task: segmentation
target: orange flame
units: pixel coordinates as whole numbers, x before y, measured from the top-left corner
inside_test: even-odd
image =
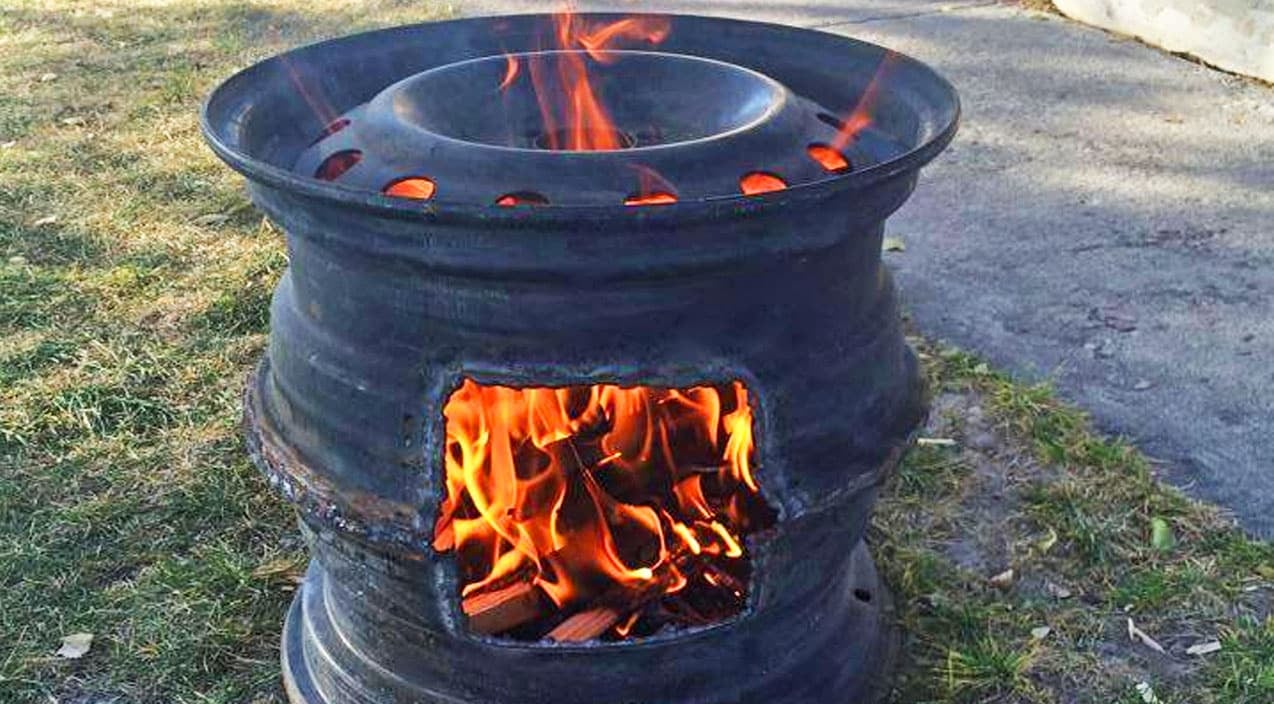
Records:
[[[670,21],[665,17],[628,18],[600,26],[586,27],[577,34],[577,42],[586,49],[593,59],[603,63],[609,63],[615,61],[615,56],[607,52],[617,40],[643,41],[652,44],[659,44],[667,38],[670,30]]]
[[[675,189],[670,182],[653,169],[643,165],[632,165],[638,176],[638,191],[625,199],[624,204],[630,206],[653,205],[663,205],[676,203],[678,199]]]
[[[512,55],[506,55],[506,72],[499,86],[500,91],[507,90],[514,82],[520,74],[520,62]]]
[[[588,62],[613,63],[619,56],[611,51],[618,43],[644,42],[656,45],[667,37],[671,23],[665,18],[628,18],[607,23],[590,23],[568,10],[554,15],[554,48],[565,51],[553,55],[551,60],[537,55],[526,61],[541,114],[545,145],[551,150],[615,150],[628,146],[608,111],[599,98],[589,75]],[[501,90],[507,89],[518,78],[519,62],[509,55],[505,76],[500,85]]]
[[[836,151],[843,151],[860,134],[873,124],[873,116],[876,110],[882,86],[888,74],[897,62],[900,55],[895,52],[887,50],[880,62],[875,73],[854,107],[844,119],[837,134],[829,146]]]
[[[539,588],[560,613],[587,607],[593,600],[615,591],[659,588],[667,596],[688,588],[693,559],[743,559],[743,534],[766,526],[774,518],[761,497],[752,470],[752,411],[744,384],[670,389],[601,385],[554,388],[515,388],[483,385],[467,378],[446,402],[445,493],[435,528],[434,549],[456,552],[465,596],[521,582]],[[637,620],[627,619],[619,634],[622,638]]]
[[[293,86],[296,91],[307,104],[311,111],[326,126],[319,140],[343,128],[349,124],[348,119],[343,122],[338,113],[314,84],[315,80],[309,73],[302,72],[293,62],[286,53],[279,57],[279,61]]]

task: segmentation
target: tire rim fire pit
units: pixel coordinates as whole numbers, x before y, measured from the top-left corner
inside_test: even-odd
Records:
[[[908,198],[920,168],[949,144],[959,115],[955,91],[930,69],[895,52],[834,35],[765,24],[689,16],[567,14],[479,18],[374,31],[301,48],[252,66],[219,86],[204,107],[203,129],[216,154],[247,176],[252,199],[287,233],[289,267],[275,292],[268,352],[245,389],[245,430],[253,461],[297,509],[314,558],[283,629],[283,667],[289,698],[303,704],[422,702],[682,703],[871,701],[887,686],[893,641],[885,593],[862,541],[878,486],[895,466],[925,414],[921,378],[901,332],[893,285],[880,257],[884,219]]]

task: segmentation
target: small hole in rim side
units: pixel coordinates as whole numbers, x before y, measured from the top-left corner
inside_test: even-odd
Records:
[[[741,192],[745,195],[755,195],[783,190],[787,188],[787,184],[782,178],[775,174],[762,171],[756,171],[748,173],[741,177],[739,182]]]
[[[843,120],[829,113],[823,112],[819,112],[816,116],[819,120],[839,131],[845,130],[847,126]]]
[[[671,193],[667,192],[656,191],[656,192],[641,194],[635,194],[625,199],[624,204],[628,206],[663,205],[672,204],[678,202],[677,196]]]
[[[362,157],[362,152],[358,150],[343,150],[335,153],[327,157],[317,169],[314,175],[317,179],[325,181],[334,181],[360,162]]]
[[[814,143],[807,147],[807,154],[825,170],[830,173],[843,173],[852,170],[852,164],[842,152],[826,144],[820,143]]]
[[[852,591],[855,598],[864,603],[870,603],[872,600],[872,595],[870,591],[859,588]]]
[[[404,178],[392,182],[384,188],[384,193],[391,196],[419,200],[427,200],[433,197],[436,191],[436,185],[433,180],[422,176]]]
[[[342,117],[332,121],[325,126],[323,130],[310,144],[310,146],[317,144],[325,139],[349,126],[351,123],[350,119]]]
[[[530,191],[518,191],[500,196],[495,202],[496,205],[504,207],[512,207],[522,205],[527,205],[536,206],[549,204],[548,199],[541,194]]]

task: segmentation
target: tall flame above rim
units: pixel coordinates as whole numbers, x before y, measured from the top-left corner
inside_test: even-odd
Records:
[[[883,86],[888,82],[890,74],[902,56],[891,50],[886,50],[870,80],[854,106],[842,119],[837,135],[829,146],[837,152],[845,150],[863,132],[875,124],[878,104]]]
[[[604,22],[585,20],[568,7],[555,14],[551,39],[542,39],[547,45],[539,48],[563,50],[551,62],[539,55],[526,58],[526,71],[522,71],[521,60],[512,54],[506,54],[507,67],[499,88],[503,92],[516,83],[524,73],[529,75],[540,110],[545,146],[551,150],[595,151],[622,149],[629,146],[597,92],[589,72],[589,63],[611,64],[619,58],[612,50],[618,45],[636,43],[659,44],[668,36],[671,24],[667,18],[658,16],[633,17]]]

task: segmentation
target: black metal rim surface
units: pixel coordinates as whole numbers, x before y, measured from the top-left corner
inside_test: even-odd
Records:
[[[282,679],[289,701],[295,704],[377,704],[391,692],[418,704],[481,704],[476,700],[461,700],[435,687],[439,683],[414,681],[384,669],[367,659],[369,654],[350,649],[341,638],[317,637],[319,632],[334,633],[337,626],[329,618],[324,591],[328,578],[319,562],[312,562],[287,612],[280,647]],[[792,690],[803,704],[876,704],[885,700],[892,686],[902,639],[892,596],[876,568],[867,545],[859,541],[848,560],[853,595],[847,598],[853,605],[842,622],[818,624],[819,632],[840,632],[831,638],[866,656],[861,660],[850,658],[841,661],[844,668],[861,670],[866,676],[855,680],[861,684],[850,691],[820,691],[820,677],[826,675],[830,662],[836,662],[838,653],[821,651],[808,658],[788,663],[782,672],[745,672],[732,679],[734,685],[753,683],[766,689],[766,697],[725,700],[735,704],[761,704],[776,701],[769,693],[776,688]],[[592,643],[581,646],[554,648],[596,658],[598,667],[614,666],[612,655],[621,653],[623,648],[608,648]],[[338,672],[350,688],[332,697],[322,691],[315,667],[329,673]],[[502,644],[499,649],[532,651],[543,646]],[[671,640],[658,646],[676,646]],[[347,666],[357,664],[357,672]],[[809,693],[819,692],[812,700]]]
[[[240,117],[242,93],[277,61],[302,52],[339,52],[355,40],[378,38],[391,42],[396,35],[438,25],[458,32],[475,31],[479,23],[487,23],[493,18],[479,17],[396,27],[317,42],[248,67],[225,81],[206,100],[201,111],[201,129],[214,152],[232,167],[255,182],[329,204],[373,212],[378,215],[402,219],[443,219],[486,223],[523,222],[530,218],[546,222],[615,217],[619,213],[657,223],[717,216],[722,213],[755,210],[799,200],[825,198],[828,190],[857,190],[906,173],[914,172],[946,148],[956,133],[961,109],[955,88],[933,70],[915,59],[895,54],[901,64],[923,80],[925,90],[940,96],[938,113],[924,128],[925,138],[899,154],[867,167],[813,182],[795,184],[782,191],[748,196],[732,194],[650,208],[628,208],[621,204],[603,206],[554,204],[533,208],[503,208],[490,204],[451,202],[441,199],[419,203],[306,177],[267,162],[241,149],[230,135],[231,127]],[[687,20],[740,27],[798,40],[801,36],[836,42],[847,49],[884,49],[866,42],[822,32],[751,21],[670,14],[672,21]],[[513,20],[548,21],[548,14],[508,15]],[[588,17],[619,18],[630,14],[590,13]]]

